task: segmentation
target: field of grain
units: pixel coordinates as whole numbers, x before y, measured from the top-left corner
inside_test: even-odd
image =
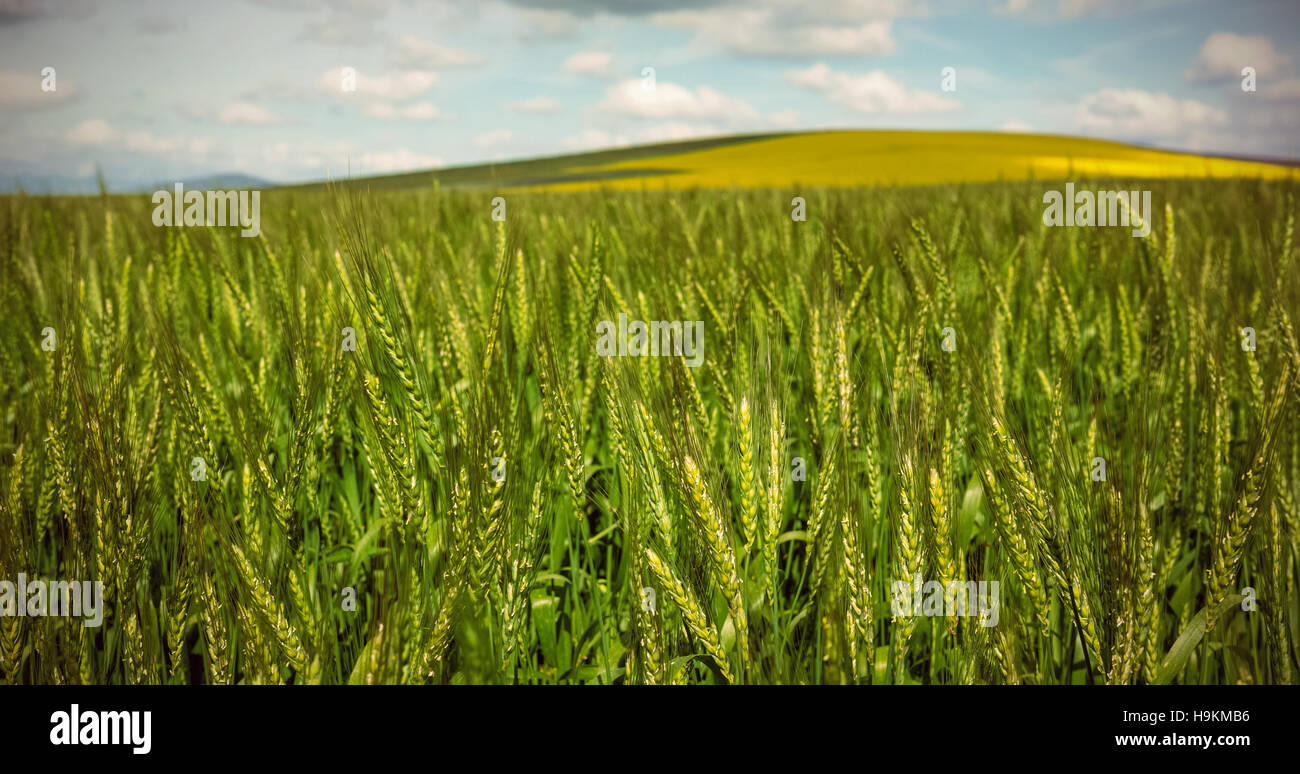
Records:
[[[240,238],[235,228],[154,228],[148,197],[0,198],[4,346],[0,346],[0,576],[102,580],[107,604],[102,627],[63,617],[0,616],[0,675],[6,683],[1297,683],[1300,426],[1294,183],[1101,180],[1095,187],[1154,191],[1151,235],[1135,239],[1126,228],[1045,228],[1041,182],[915,188],[505,194],[504,221],[492,220],[494,192],[264,191],[260,237]],[[623,314],[634,320],[703,321],[703,359],[599,355],[597,325]],[[997,616],[899,614],[895,583],[915,579],[998,583]],[[791,196],[806,197],[807,221],[791,220]]]

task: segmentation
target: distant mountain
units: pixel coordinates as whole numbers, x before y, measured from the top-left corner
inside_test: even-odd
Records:
[[[53,174],[0,174],[0,193],[16,193],[20,191],[35,195],[56,194],[96,194],[99,190],[97,180],[93,177],[83,177]],[[117,190],[110,186],[110,191]]]
[[[173,187],[176,182],[181,182],[187,190],[203,189],[208,190],[259,189],[275,187],[277,184],[264,179],[241,173],[234,172],[192,177],[183,177],[158,183],[150,190],[155,190]]]
[[[187,190],[220,190],[273,188],[275,183],[254,176],[232,172],[170,179],[159,182],[151,182],[147,180],[105,180],[109,193],[148,193],[162,189],[171,190],[176,182],[182,182]],[[99,194],[99,180],[94,176],[81,176],[50,174],[10,174],[0,173],[0,193],[16,193],[20,190],[30,194]]]

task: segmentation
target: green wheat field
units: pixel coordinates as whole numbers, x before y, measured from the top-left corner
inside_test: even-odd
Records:
[[[103,581],[103,626],[68,617],[0,616],[0,675],[6,683],[282,683],[891,684],[1298,683],[1300,514],[1300,355],[1295,327],[1300,305],[1293,182],[1089,181],[1096,189],[1153,190],[1151,235],[1138,239],[1126,228],[1045,228],[1042,181],[893,189],[506,193],[506,220],[492,220],[491,191],[263,191],[261,237],[240,239],[237,228],[154,228],[148,196],[0,198],[0,394],[0,576]],[[617,318],[703,321],[703,363],[692,369],[682,357],[601,357],[596,326]],[[996,626],[968,614],[897,615],[893,583],[917,578],[1000,584]],[[807,222],[791,220],[791,196],[807,198]]]

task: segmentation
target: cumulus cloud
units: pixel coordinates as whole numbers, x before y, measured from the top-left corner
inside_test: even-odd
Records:
[[[712,119],[735,123],[755,119],[758,115],[756,110],[744,101],[727,96],[707,86],[702,86],[693,90],[671,82],[658,81],[653,88],[647,89],[642,79],[628,79],[610,88],[598,107],[605,112],[632,117],[658,119]]]
[[[574,38],[578,29],[578,19],[574,14],[561,10],[535,9],[523,9],[517,14],[522,26],[519,36],[525,40]]]
[[[774,126],[783,127],[792,126],[798,122],[800,115],[797,110],[787,110],[771,113],[766,116],[767,121]]]
[[[609,52],[601,51],[582,51],[574,54],[564,61],[561,67],[562,72],[570,74],[598,77],[608,77],[613,74],[612,67],[613,56]]]
[[[1164,93],[1154,93],[1136,89],[1104,89],[1084,97],[1075,107],[1075,117],[1078,127],[1089,132],[1130,139],[1147,140],[1175,140],[1188,135],[1194,129],[1228,124],[1228,115],[1223,111],[1197,101],[1188,99],[1181,100]]]
[[[224,124],[270,124],[277,123],[278,119],[266,108],[248,102],[236,101],[226,105],[217,113],[217,120]]]
[[[441,158],[413,151],[406,148],[399,148],[389,151],[372,151],[364,153],[357,159],[361,173],[389,173],[420,170],[440,167],[444,165]]]
[[[1287,71],[1290,65],[1290,58],[1277,51],[1267,36],[1242,36],[1225,32],[1216,32],[1205,40],[1194,63],[1186,72],[1187,80],[1203,83],[1239,79],[1243,67],[1253,67],[1258,77],[1264,78]]]
[[[805,17],[790,18],[771,9],[747,9],[739,8],[722,11],[686,11],[656,16],[657,22],[666,26],[693,29],[701,45],[743,55],[765,57],[800,57],[814,55],[885,56],[895,53],[896,46],[891,36],[891,21],[875,20],[853,24],[809,22]]]
[[[116,138],[116,131],[103,119],[96,118],[82,121],[66,133],[65,137],[70,144],[78,146],[91,146],[98,147],[107,145]]]
[[[495,130],[481,134],[474,138],[473,143],[477,148],[491,148],[511,142],[514,138],[514,133],[509,130]]]
[[[156,136],[146,131],[132,131],[125,135],[123,145],[129,151],[148,154],[172,154],[183,152],[193,156],[203,156],[213,149],[214,143],[209,139],[173,136],[167,137]]]
[[[404,70],[372,75],[355,72],[355,91],[343,91],[343,77],[345,68],[335,68],[321,74],[317,81],[318,92],[325,92],[341,97],[346,101],[354,101],[365,116],[381,120],[406,120],[427,121],[439,118],[441,113],[432,102],[415,100],[435,86],[439,80],[438,73],[428,70]]]
[[[390,100],[401,101],[417,97],[432,88],[438,83],[439,77],[435,71],[407,70],[372,76],[356,72],[356,94]],[[342,93],[342,78],[344,68],[335,68],[322,73],[317,82],[320,89],[332,93]]]
[[[566,149],[577,151],[595,150],[606,148],[627,146],[629,142],[626,136],[613,134],[604,130],[588,128],[570,136],[564,137],[561,142]]]
[[[433,120],[438,118],[440,114],[436,106],[426,101],[401,106],[386,102],[375,102],[366,106],[363,111],[368,116],[383,120],[394,120],[398,119],[415,120]]]
[[[823,94],[830,101],[860,113],[884,113],[909,114],[942,112],[960,109],[960,103],[938,93],[915,90],[910,91],[881,70],[855,74],[834,71],[822,62],[807,69],[788,71],[785,75],[790,82]]]
[[[431,70],[482,66],[486,60],[482,56],[458,49],[442,46],[414,35],[406,34],[401,37],[395,47],[390,50],[389,61],[398,68],[406,70]]]
[[[164,156],[191,161],[197,160],[213,150],[215,144],[209,139],[189,135],[159,136],[144,130],[135,130],[120,132],[103,119],[95,118],[80,122],[65,134],[65,139],[70,145],[85,148],[109,148],[147,155]]]
[[[696,124],[681,122],[666,122],[648,127],[639,133],[635,139],[640,143],[665,143],[723,134],[724,130],[712,124]]]
[[[892,21],[899,18],[929,14],[925,4],[916,0],[832,0],[810,4],[801,0],[756,0],[717,7],[663,12],[650,17],[655,24],[692,31],[695,35],[693,47],[722,50],[744,56],[779,58],[833,55],[867,57],[886,56],[895,53],[896,45],[892,37]]]

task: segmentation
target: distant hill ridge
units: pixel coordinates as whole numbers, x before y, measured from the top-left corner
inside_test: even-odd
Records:
[[[905,130],[831,130],[722,136],[526,159],[288,185],[237,172],[178,178],[189,189],[323,189],[329,185],[387,190],[426,188],[435,184],[456,189],[509,190],[662,189],[750,187],[916,185],[1034,179],[1238,177],[1300,180],[1300,160],[1188,153],[1089,138],[1024,133]],[[100,190],[97,179],[55,175],[29,175],[0,180],[0,192],[23,190],[36,194],[55,193],[94,194]],[[177,179],[151,184],[135,181],[107,185],[112,193],[138,193],[173,187]]]
[[[1300,171],[1285,162],[1194,154],[1081,137],[1000,132],[844,130],[729,136],[489,164],[483,164],[333,181],[334,185],[364,187],[379,190],[427,187],[435,184],[459,188],[543,190],[706,188],[818,186],[929,185],[948,183],[1099,178],[1231,178],[1300,179]],[[314,183],[291,188],[320,188],[328,183]]]

